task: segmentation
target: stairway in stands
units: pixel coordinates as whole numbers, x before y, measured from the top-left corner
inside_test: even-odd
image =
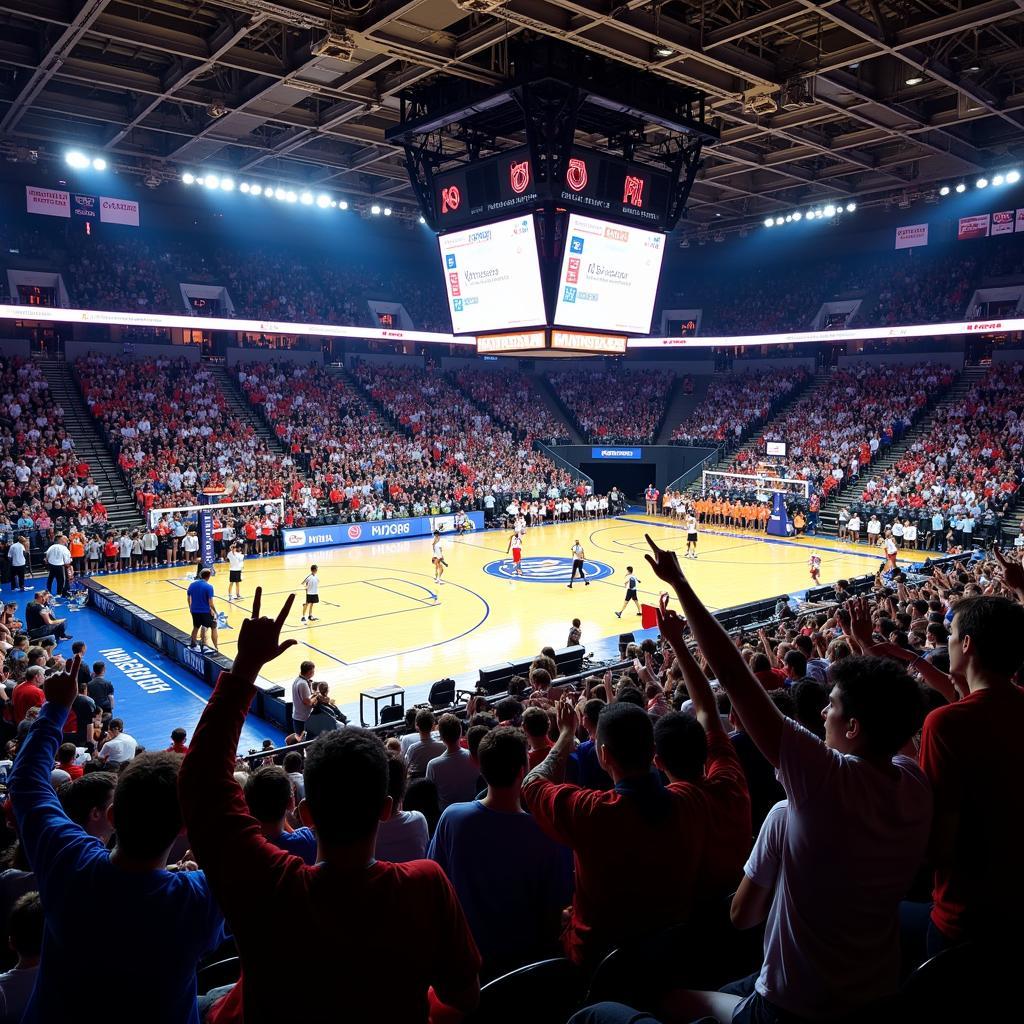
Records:
[[[858,502],[869,480],[882,477],[896,464],[913,444],[930,430],[937,410],[951,405],[962,404],[964,397],[969,390],[988,370],[984,367],[966,367],[957,380],[939,399],[917,424],[911,427],[898,443],[891,446],[887,452],[875,461],[867,472],[863,473],[855,486],[845,488],[838,496],[825,503],[821,509],[819,533],[834,536],[838,531],[838,518],[840,509]]]
[[[662,445],[671,443],[672,434],[676,427],[688,418],[704,399],[713,377],[709,375],[691,375],[684,374],[677,378],[669,395],[663,420],[654,443]],[[683,379],[688,376],[693,383],[692,393],[686,393],[683,386]]]
[[[535,389],[545,406],[553,417],[564,426],[572,444],[579,445],[587,443],[585,438],[578,428],[568,409],[557,396],[550,382],[544,373],[537,372],[532,377]]]
[[[92,477],[101,490],[101,498],[108,511],[109,524],[118,529],[139,527],[144,522],[130,489],[123,479],[115,458],[108,447],[99,427],[89,411],[73,376],[72,365],[68,362],[47,360],[40,363],[54,401],[64,409],[63,425],[74,441],[76,454],[89,463]]]
[[[264,441],[270,450],[281,456],[286,455],[286,450],[272,428],[259,411],[249,403],[238,382],[237,374],[222,363],[204,363],[204,368],[208,370],[225,398],[230,414],[251,424],[259,438]]]

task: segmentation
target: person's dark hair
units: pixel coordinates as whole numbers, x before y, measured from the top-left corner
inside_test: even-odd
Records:
[[[484,736],[497,727],[478,724],[470,727],[467,733],[467,745],[470,755],[474,757],[478,757],[479,746]]]
[[[432,730],[436,721],[433,711],[429,709],[422,709],[417,713],[415,722],[416,728],[419,732],[428,732]]]
[[[625,685],[617,692],[617,703],[623,703],[632,704],[642,709],[646,709],[646,702],[643,694],[636,686],[630,685]]]
[[[789,692],[793,700],[793,715],[799,723],[819,737],[823,739],[825,734],[822,710],[828,702],[829,688],[820,682],[808,678],[800,681],[790,688]]]
[[[178,727],[173,729],[170,735],[172,742],[178,742],[183,743],[187,737],[187,732],[184,728]]]
[[[115,729],[119,731],[124,731],[124,724],[122,719],[118,718],[111,718],[108,724],[108,729]]]
[[[550,646],[546,646],[541,648],[540,654],[547,658],[554,660],[555,658],[555,649]]]
[[[606,702],[594,697],[586,701],[583,708],[583,717],[591,726],[596,727],[603,709],[606,707]]]
[[[442,715],[438,723],[438,732],[441,740],[447,744],[457,743],[461,739],[462,733],[460,720],[454,715],[449,713]]]
[[[379,738],[364,729],[351,727],[322,734],[307,748],[304,778],[306,801],[320,838],[329,845],[344,845],[369,836],[376,827],[387,793],[387,762],[385,749]]]
[[[767,671],[771,669],[771,662],[767,655],[763,652],[755,652],[752,656],[750,662],[750,670],[755,673]]]
[[[406,730],[410,732],[414,730],[417,716],[419,712],[419,709],[415,707],[410,707],[405,710],[404,720]]]
[[[72,643],[71,648],[72,654],[78,654],[84,651],[86,647],[85,641],[80,640],[76,640]]]
[[[855,656],[843,660],[831,666],[831,678],[838,695],[841,714],[848,719],[856,718],[860,724],[865,744],[874,754],[885,757],[894,755],[920,728],[923,721],[924,708],[918,686],[901,665],[889,659],[870,656]]]
[[[142,860],[149,860],[164,854],[182,830],[182,818],[177,796],[177,781],[182,755],[168,752],[140,753],[120,769],[113,801],[113,822],[117,835],[117,846],[129,856]]]
[[[56,761],[61,764],[67,764],[73,761],[76,755],[76,745],[72,742],[67,742],[60,745],[57,752]]]
[[[408,777],[408,772],[406,764],[400,754],[390,752],[387,756],[387,795],[391,797],[396,813],[404,798]]]
[[[936,644],[945,644],[948,640],[948,631],[943,623],[929,623],[926,629],[926,635],[932,638]]]
[[[209,580],[211,576],[211,570],[208,568],[203,568],[200,573],[200,578],[205,581]]]
[[[791,690],[783,687],[779,687],[768,691],[768,695],[777,708],[784,716],[795,719],[796,715],[795,701],[794,701]]]
[[[543,668],[536,668],[531,670],[529,678],[531,686],[537,689],[547,689],[551,684],[552,677],[550,672]]]
[[[477,726],[482,726],[488,729],[495,728],[498,724],[497,718],[492,714],[488,713],[478,712],[469,719],[468,726],[470,728]]]
[[[704,730],[693,716],[676,711],[660,716],[654,727],[654,748],[666,771],[674,778],[680,780],[695,781],[701,778],[707,756],[707,739]]]
[[[604,746],[608,753],[624,773],[635,774],[648,770],[654,751],[654,734],[651,720],[642,707],[632,703],[624,703],[620,701],[604,708],[599,718],[596,741],[599,746]]]
[[[80,826],[84,826],[88,819],[90,812],[95,809],[105,809],[109,804],[118,781],[118,776],[112,772],[104,770],[86,771],[80,778],[66,783],[58,789],[58,798],[64,811],[70,819]]]
[[[293,794],[292,784],[284,768],[274,765],[265,765],[250,773],[244,784],[244,796],[251,815],[263,824],[277,822],[284,817]]]
[[[521,702],[513,698],[509,697],[499,701],[495,710],[498,718],[499,722],[517,721],[521,716],[523,712],[523,706]]]
[[[515,675],[511,677],[508,686],[508,693],[513,697],[522,695],[527,687],[527,681],[522,675]]]
[[[41,951],[45,921],[45,916],[39,893],[34,890],[23,894],[15,901],[9,915],[7,926],[11,945],[18,955],[27,959],[38,957]]]
[[[409,783],[406,793],[403,806],[406,811],[418,811],[423,814],[427,821],[430,834],[434,834],[441,812],[438,791],[435,783],[431,780],[420,778]]]
[[[786,652],[783,660],[785,665],[789,671],[789,675],[795,679],[799,679],[805,676],[807,672],[807,659],[802,651],[792,649]]]
[[[97,661],[93,663],[92,669],[93,675],[102,675],[105,671],[106,666],[105,662],[101,661]]]
[[[1020,669],[1024,658],[1024,651],[1019,642],[1024,633],[1024,606],[1003,597],[993,596],[978,596],[964,599],[957,603],[955,610],[954,627],[959,637],[970,636],[978,663],[985,671],[1004,676],[1011,676]]]
[[[536,707],[530,707],[525,710],[522,719],[522,729],[528,735],[535,738],[544,737],[549,731],[549,721],[547,713],[543,709]]]
[[[511,727],[499,727],[483,737],[478,751],[481,773],[488,785],[497,788],[506,788],[512,785],[520,773],[527,766],[527,744],[521,731]]]
[[[299,669],[300,675],[304,676],[315,669],[315,664],[311,661],[306,660],[300,663]]]
[[[805,634],[801,633],[794,638],[793,643],[808,660],[813,651],[813,642],[811,637]]]
[[[290,751],[284,755],[282,766],[286,773],[302,773],[304,766],[303,754],[299,751]]]

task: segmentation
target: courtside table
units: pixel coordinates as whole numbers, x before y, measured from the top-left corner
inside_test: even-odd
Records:
[[[360,722],[363,727],[367,726],[364,715],[364,700],[373,700],[373,725],[376,726],[379,722],[379,709],[382,702],[387,701],[389,707],[397,704],[401,707],[403,716],[405,711],[405,691],[403,687],[391,684],[372,688],[360,693]]]

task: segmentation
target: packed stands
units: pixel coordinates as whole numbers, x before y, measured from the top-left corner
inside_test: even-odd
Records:
[[[570,438],[563,425],[549,411],[538,393],[533,379],[527,374],[516,371],[483,371],[463,368],[452,376],[452,382],[464,391],[499,423],[513,431],[518,438],[534,438],[551,443],[567,443]]]
[[[744,439],[752,428],[767,420],[772,411],[808,382],[810,375],[804,368],[784,368],[753,372],[746,372],[714,377],[698,407],[672,431],[672,441],[688,445],[737,443]]]
[[[928,404],[955,380],[955,372],[941,364],[922,363],[907,365],[849,367],[835,371],[826,383],[800,397],[764,429],[758,444],[739,453],[735,465],[739,471],[753,471],[763,455],[765,440],[787,441],[787,463],[783,476],[807,479],[825,500],[860,475],[880,451],[884,451],[914,423]]]
[[[990,511],[998,518],[1014,503],[1024,474],[1024,422],[1021,418],[1021,396],[1024,392],[1024,363],[1005,363],[990,367],[979,381],[971,387],[963,401],[937,408],[926,435],[915,439],[889,473],[869,479],[861,498],[865,509],[888,517],[900,513],[969,513],[979,521]]]
[[[664,418],[668,397],[676,381],[672,371],[632,370],[623,367],[611,372],[565,371],[549,373],[548,378],[557,397],[578,429],[590,442],[652,443]]]

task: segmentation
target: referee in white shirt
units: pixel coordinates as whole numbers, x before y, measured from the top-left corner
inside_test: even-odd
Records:
[[[46,588],[49,592],[51,582],[57,581],[57,596],[63,596],[67,593],[68,579],[68,569],[72,561],[70,550],[67,546],[67,538],[63,535],[59,535],[45,553],[45,560],[48,572]]]
[[[25,580],[27,568],[27,561],[26,557],[29,550],[28,540],[22,536],[16,536],[13,542],[8,549],[8,554],[11,570],[11,590],[26,591]]]

